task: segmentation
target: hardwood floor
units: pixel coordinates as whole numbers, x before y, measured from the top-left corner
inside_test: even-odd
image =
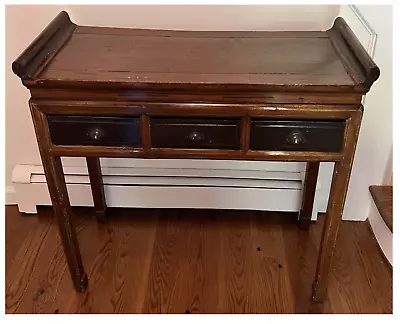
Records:
[[[100,225],[95,219],[93,210],[89,208],[74,208],[83,261],[89,277],[89,285],[87,293],[75,293],[69,274],[51,208],[41,207],[38,215],[21,215],[15,206],[6,206],[6,313],[300,313],[392,313],[392,272],[382,257],[378,247],[365,222],[342,222],[334,259],[327,300],[322,304],[310,302],[311,290],[323,221],[323,216],[306,231],[299,230],[295,224],[293,214],[246,211],[193,210],[108,209],[108,222]]]

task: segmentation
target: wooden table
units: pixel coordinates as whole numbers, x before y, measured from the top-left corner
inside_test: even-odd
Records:
[[[60,156],[86,156],[96,213],[99,221],[105,221],[106,202],[104,195],[99,157],[179,158],[284,161],[307,161],[307,166],[303,202],[299,217],[299,225],[306,229],[310,222],[319,164],[322,160],[335,162],[330,195],[313,290],[313,300],[323,301],[327,288],[329,271],[343,209],[363,111],[361,99],[379,76],[379,70],[342,18],[337,18],[332,28],[326,31],[304,32],[223,32],[144,30],[78,26],[71,22],[66,12],[61,12],[13,63],[12,68],[32,94],[29,104],[50,194],[71,275],[77,291],[86,291],[88,280],[82,262],[61,162]]]

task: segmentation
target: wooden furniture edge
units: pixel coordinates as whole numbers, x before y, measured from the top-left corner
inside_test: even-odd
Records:
[[[66,11],[62,11],[57,15],[20,55],[12,64],[12,71],[23,80],[32,80],[47,64],[63,46],[71,36],[77,25],[71,22],[69,15]]]
[[[78,25],[71,21],[67,11],[61,11],[29,45],[12,64],[12,69],[15,74],[22,79],[24,85],[30,88],[38,85],[32,80],[39,74],[66,43]],[[378,78],[380,74],[380,70],[363,47],[351,29],[342,17],[337,17],[334,22],[332,27],[326,31],[333,45],[346,68],[347,71],[356,83],[354,90],[367,93],[372,85]],[[340,48],[345,48],[352,56],[352,62],[348,62]],[[318,91],[317,87],[310,89],[300,89],[296,86],[296,91],[303,92],[314,91]],[[350,90],[345,87],[342,89],[337,89],[332,92],[346,92]],[[238,84],[233,86],[238,90],[242,90],[243,85]],[[271,86],[269,90],[280,90],[280,86]],[[116,83],[117,88],[124,87],[124,84]],[[258,91],[265,91],[263,85]],[[361,74],[354,71],[354,69],[359,70]],[[216,85],[211,85],[214,90]],[[256,86],[252,85],[253,91]]]
[[[366,94],[369,91],[372,85],[378,78],[380,74],[380,70],[360,42],[354,33],[342,17],[337,17],[334,22],[332,27],[327,31],[331,41],[338,52],[348,72],[357,83],[356,85],[361,87]],[[339,52],[337,47],[346,47],[350,52],[358,66],[357,66],[362,74],[361,79],[358,74],[354,73],[354,71],[347,61],[343,57],[343,53]]]
[[[393,186],[387,185],[372,185],[368,187],[373,200],[375,205],[379,213],[391,232],[393,233]],[[388,202],[390,204],[391,208],[386,207]]]

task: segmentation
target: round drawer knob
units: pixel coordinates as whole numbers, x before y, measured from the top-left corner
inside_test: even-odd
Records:
[[[287,142],[291,144],[297,145],[302,144],[306,142],[306,140],[304,136],[301,132],[295,131],[293,132],[291,132],[286,139]]]
[[[89,134],[90,139],[95,140],[99,140],[103,138],[104,137],[104,133],[101,129],[97,128],[93,128],[95,129],[90,130],[88,136]]]
[[[204,139],[204,135],[203,134],[196,131],[191,132],[188,136],[188,139],[194,142],[198,142],[203,140]]]

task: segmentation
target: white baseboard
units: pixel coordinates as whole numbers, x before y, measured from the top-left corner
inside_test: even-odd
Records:
[[[7,186],[5,190],[5,205],[17,205],[18,203],[16,192],[14,187],[12,186]]]
[[[371,197],[372,205],[370,209],[370,213],[368,217],[368,220],[371,226],[372,230],[379,245],[383,253],[390,264],[393,265],[393,234],[390,230],[381,216],[376,206]]]
[[[111,207],[179,208],[241,209],[256,210],[298,211],[301,203],[302,183],[304,172],[291,170],[290,172],[265,170],[244,170],[177,168],[134,168],[102,167],[107,205]],[[36,213],[36,205],[51,205],[50,199],[42,166],[26,165],[18,165],[14,168],[12,178],[16,193],[19,210],[26,213]],[[93,204],[88,175],[86,167],[64,167],[65,178],[72,206],[92,206]]]
[[[105,185],[105,194],[108,207],[113,207],[162,208],[189,208],[212,209],[265,210],[298,211],[300,207],[301,197],[299,190],[283,190],[252,188],[194,187],[166,187],[128,186],[115,186]],[[42,183],[35,183],[20,189],[20,200],[18,205],[20,212],[31,213],[36,213],[36,205],[51,205],[50,198],[48,192],[47,185]],[[82,184],[67,184],[70,201],[72,206],[93,206],[90,186]]]
[[[299,212],[301,205],[302,191],[304,179],[304,170],[291,168],[288,172],[281,168],[262,170],[257,169],[249,170],[194,168],[170,168],[150,167],[102,167],[103,179],[107,204],[110,207],[179,208],[231,209]],[[17,165],[13,171],[12,179],[16,193],[16,199],[20,212],[29,213],[37,213],[36,205],[51,205],[49,194],[42,166],[28,165]],[[72,206],[92,206],[93,204],[87,167],[67,167],[64,170],[67,187]],[[325,191],[319,180],[317,188],[312,220],[316,220],[318,212],[326,212],[326,195],[319,194]]]

